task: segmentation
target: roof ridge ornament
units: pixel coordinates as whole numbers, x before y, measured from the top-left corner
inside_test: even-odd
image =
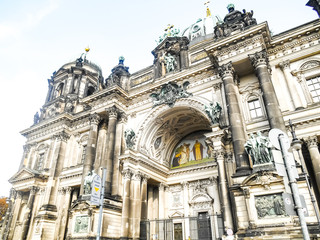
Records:
[[[174,25],[168,24],[166,28],[164,30],[164,34],[161,36],[159,36],[159,40],[158,41],[156,40],[158,46],[164,39],[166,39],[168,37],[176,37],[180,36],[180,29],[178,28],[174,28]]]

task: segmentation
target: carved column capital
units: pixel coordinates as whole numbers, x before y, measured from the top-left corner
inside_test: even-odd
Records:
[[[121,123],[126,123],[128,121],[128,117],[123,111],[120,115],[119,120]]]
[[[235,71],[233,67],[232,63],[231,61],[227,63],[222,65],[219,67],[218,68],[218,73],[221,78],[223,78],[229,75],[231,75],[233,77],[235,73]]]
[[[31,195],[35,195],[36,193],[39,189],[38,187],[34,186],[30,187],[29,186],[30,193]]]
[[[16,194],[16,198],[18,199],[22,199],[23,193],[22,191],[17,191]]]
[[[317,148],[318,146],[318,141],[317,136],[311,136],[305,139],[305,140],[307,144],[308,148]]]
[[[210,178],[209,176],[209,181],[213,184],[217,184],[218,180],[217,182],[217,177],[215,177],[211,176]]]
[[[148,179],[150,179],[150,176],[145,174],[143,174],[142,177],[142,183],[147,183]]]
[[[126,179],[131,180],[131,177],[133,173],[130,169],[126,169],[122,171],[123,178]]]
[[[64,131],[61,132],[56,134],[55,133],[52,137],[52,139],[56,140],[61,141],[67,142],[70,137],[71,136]]]
[[[213,84],[213,88],[215,92],[221,90],[222,82],[217,83]]]
[[[279,67],[283,70],[285,69],[289,69],[290,67],[290,61],[289,60],[285,60],[285,61],[279,63]]]
[[[215,159],[216,157],[219,161],[220,158],[220,160],[224,160],[226,152],[224,149],[220,149],[215,151],[214,152]]]
[[[65,188],[64,187],[61,187],[58,189],[58,193],[61,195],[65,195],[66,191],[65,193]]]
[[[159,191],[164,191],[166,186],[166,184],[162,183],[160,183],[159,186]]]
[[[134,174],[133,172],[131,179],[134,181],[141,181],[142,175],[140,172],[135,172]]]
[[[109,119],[113,118],[117,118],[117,117],[119,113],[119,109],[115,106],[113,106],[105,110],[107,111],[109,115]]]
[[[269,61],[268,59],[268,55],[266,51],[267,50],[262,50],[262,51],[254,53],[255,54],[250,54],[248,55],[254,68],[260,67],[261,66],[267,66],[270,71]]]
[[[189,182],[185,181],[184,181],[180,183],[183,187],[184,189],[188,189],[189,185]]]
[[[90,115],[89,118],[91,124],[98,125],[101,119],[101,117],[96,113],[94,113]]]
[[[32,146],[33,145],[27,144],[26,143],[23,147],[23,149],[25,153],[29,153]]]
[[[73,189],[72,187],[68,186],[69,187],[64,187],[64,189],[67,194],[71,194],[71,193]]]

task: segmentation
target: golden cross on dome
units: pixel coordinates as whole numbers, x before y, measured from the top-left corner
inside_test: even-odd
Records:
[[[209,0],[207,1],[203,4],[207,7],[206,11],[207,17],[210,17],[211,16],[211,12],[208,6],[210,2]]]
[[[166,27],[165,31],[169,31],[170,33],[170,30],[175,26],[173,25],[168,24],[167,29]]]

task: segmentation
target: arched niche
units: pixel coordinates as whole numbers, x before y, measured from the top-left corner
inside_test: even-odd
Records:
[[[204,111],[205,105],[199,101],[194,99],[180,99],[175,104],[172,108],[171,108],[166,105],[159,106],[153,109],[141,125],[137,133],[137,150],[141,152],[160,163],[170,168],[171,157],[174,150],[178,143],[185,137],[193,133],[201,131],[211,131],[211,123]]]

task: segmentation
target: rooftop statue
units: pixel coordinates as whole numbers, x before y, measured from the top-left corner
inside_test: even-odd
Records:
[[[176,28],[174,28],[174,25],[172,25],[168,24],[167,28],[163,31],[165,31],[163,35],[159,36],[159,40],[158,41],[156,40],[158,46],[164,39],[166,39],[168,37],[176,37],[180,36],[180,29]]]
[[[238,30],[243,30],[247,27],[257,24],[256,19],[252,17],[253,15],[253,11],[248,12],[245,10],[242,12],[235,10],[235,5],[230,3],[227,7],[228,11],[228,13],[224,18],[223,23],[222,21],[218,21],[218,22],[214,29],[215,37],[217,39],[231,35],[232,32]]]

